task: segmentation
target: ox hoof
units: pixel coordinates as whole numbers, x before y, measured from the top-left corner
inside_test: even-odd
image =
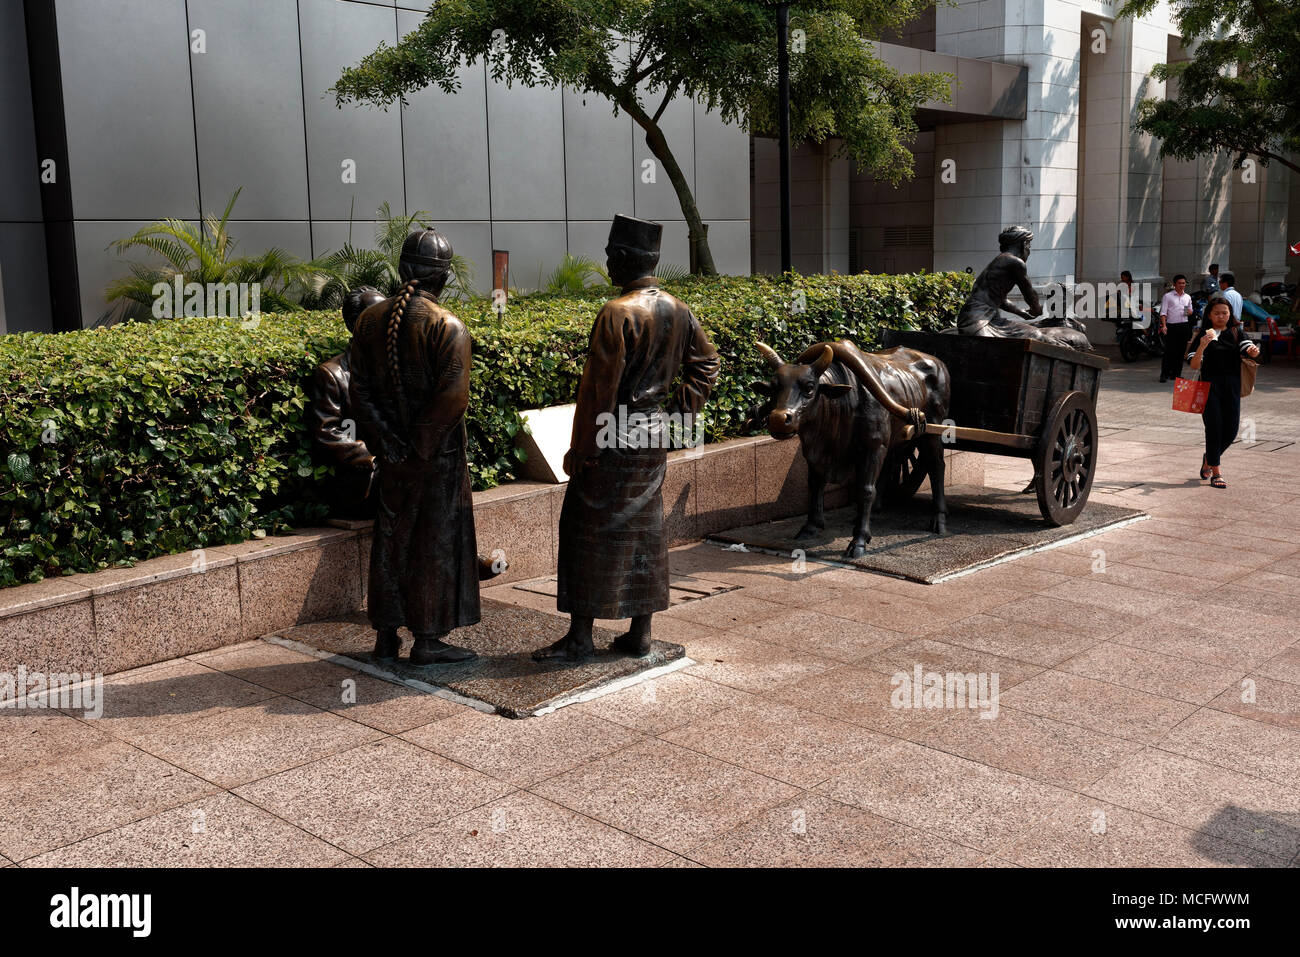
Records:
[[[824,526],[818,526],[810,524],[806,524],[795,536],[795,541],[802,541],[812,539],[821,535],[824,530]]]
[[[944,515],[937,515],[932,519],[931,530],[933,533],[942,535],[946,533],[946,519]]]
[[[844,556],[849,559],[855,559],[860,558],[865,554],[867,541],[871,540],[869,538],[865,541],[853,540],[845,550]]]

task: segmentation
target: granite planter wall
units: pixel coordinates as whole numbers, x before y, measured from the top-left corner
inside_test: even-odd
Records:
[[[0,590],[0,672],[14,672],[21,664],[30,672],[116,672],[232,644],[297,624],[346,614],[364,608],[371,535],[368,527],[302,529],[293,534],[147,560],[135,566],[69,576]],[[685,544],[729,527],[798,514],[806,507],[806,470],[797,444],[759,436],[710,445],[698,450],[671,453],[663,490],[669,545]],[[557,528],[565,487],[523,480],[474,495],[478,547],[484,555],[501,548],[510,566],[499,581],[526,580],[555,572]],[[984,461],[979,454],[949,452],[948,484],[983,485]],[[842,488],[828,490],[828,508],[844,504],[848,492]]]

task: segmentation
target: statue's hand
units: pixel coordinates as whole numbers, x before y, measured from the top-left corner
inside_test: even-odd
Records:
[[[399,440],[394,437],[391,437],[385,441],[383,451],[384,455],[384,459],[387,463],[396,465],[401,464],[406,460],[409,454],[409,445],[403,441]]]

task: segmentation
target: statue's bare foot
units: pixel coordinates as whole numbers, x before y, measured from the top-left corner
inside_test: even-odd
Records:
[[[1036,492],[1037,476],[1036,476],[1021,490],[1021,494],[1033,494]]]
[[[619,636],[612,641],[610,647],[613,650],[635,657],[645,657],[651,653],[652,639],[650,635],[630,631]]]
[[[552,644],[536,650],[532,654],[532,658],[539,661],[553,659],[578,660],[594,655],[594,647],[590,633],[575,635],[572,629],[564,637]]]
[[[373,656],[377,660],[391,660],[397,658],[401,648],[401,640],[396,629],[383,629],[378,631]]]
[[[465,662],[477,658],[478,654],[469,649],[447,643],[437,638],[417,638],[410,654],[410,661],[412,665],[421,666],[433,664]]]

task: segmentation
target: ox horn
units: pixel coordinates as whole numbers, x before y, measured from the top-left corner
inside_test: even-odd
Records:
[[[756,347],[767,363],[770,366],[774,369],[778,369],[785,364],[776,352],[771,347],[760,341],[756,343]]]
[[[831,346],[825,345],[821,354],[812,364],[812,368],[815,375],[819,377],[829,368],[834,356]]]

